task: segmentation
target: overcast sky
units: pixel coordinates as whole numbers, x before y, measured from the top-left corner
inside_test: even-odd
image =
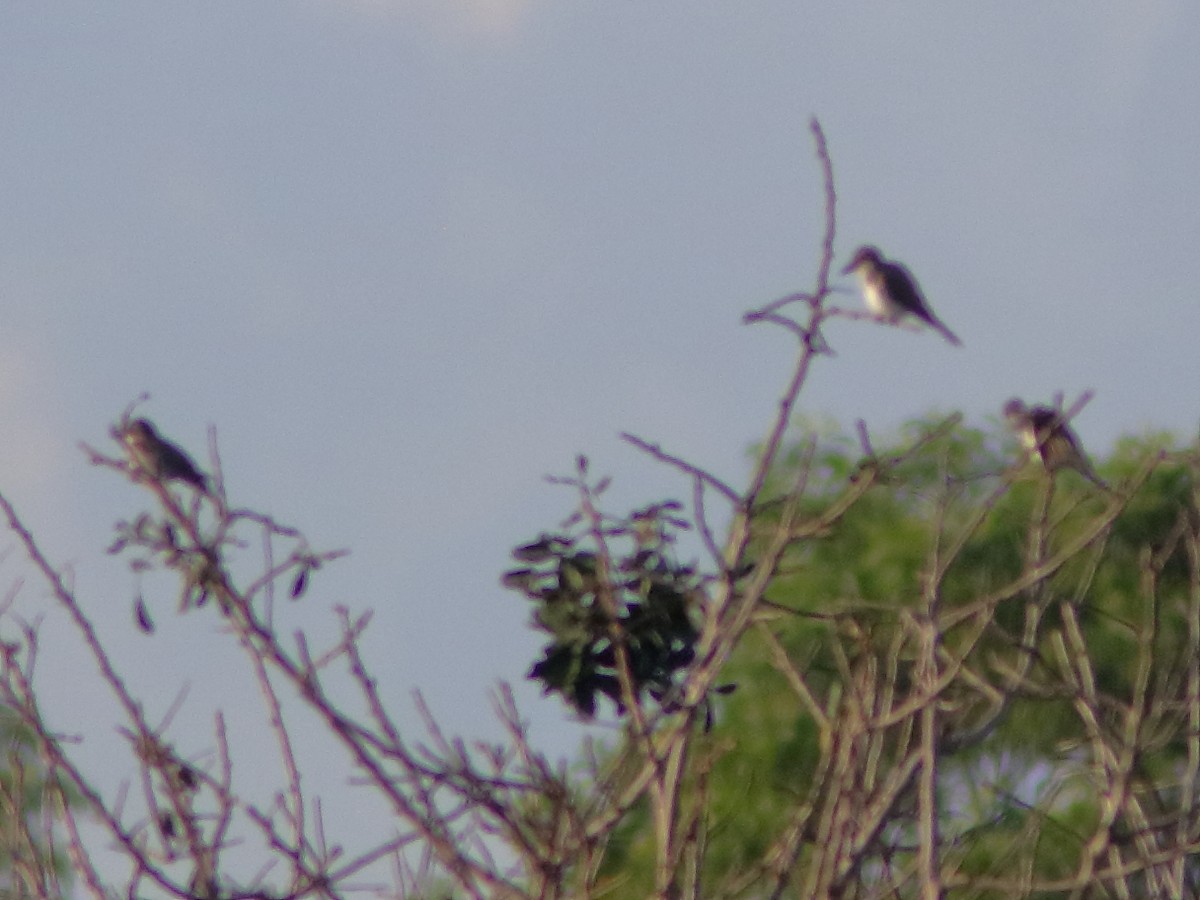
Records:
[[[498,587],[510,548],[565,516],[572,497],[541,479],[569,471],[578,451],[616,479],[616,507],[684,494],[687,484],[617,439],[630,429],[737,483],[777,401],[795,346],[783,332],[738,324],[743,311],[812,284],[822,223],[821,184],[807,123],[817,115],[827,134],[838,186],[838,262],[866,241],[905,261],[964,346],[862,322],[834,322],[827,332],[839,356],[819,362],[801,411],[886,430],[926,412],[958,410],[981,425],[1014,393],[1032,401],[1093,389],[1097,395],[1075,424],[1092,453],[1103,457],[1119,435],[1161,428],[1194,436],[1198,419],[1196,244],[1200,229],[1200,7],[1188,2],[992,3],[561,3],[542,0],[312,0],[293,3],[4,5],[0,19],[0,486],[70,577],[156,719],[185,682],[192,688],[173,733],[189,755],[211,749],[212,707],[226,707],[237,739],[252,745],[261,710],[211,609],[178,618],[168,581],[147,596],[161,627],[153,638],[136,633],[129,610],[136,585],[123,560],[104,555],[114,521],[145,508],[149,494],[87,465],[77,442],[106,443],[109,424],[144,390],[153,397],[141,410],[207,466],[207,428],[216,426],[230,498],[302,528],[318,548],[349,547],[352,556],[321,572],[290,623],[332,636],[334,603],[377,611],[367,647],[387,696],[411,723],[410,690],[420,687],[451,730],[490,735],[489,690],[499,678],[515,681],[542,746],[567,754],[580,735],[557,700],[542,701],[522,680],[538,646],[523,599]],[[40,675],[51,717],[65,731],[84,734],[106,790],[129,776],[102,687],[8,538],[0,575],[21,589],[22,615],[46,614]],[[342,791],[334,759],[323,791]]]

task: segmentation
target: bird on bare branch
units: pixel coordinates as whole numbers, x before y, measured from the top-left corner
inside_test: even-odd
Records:
[[[858,249],[849,263],[843,270],[843,274],[855,273],[859,279],[865,302],[872,313],[885,321],[894,324],[907,316],[915,317],[938,331],[953,345],[962,346],[961,340],[933,314],[911,272],[900,263],[887,260],[875,246],[865,245]]]
[[[160,481],[179,480],[192,485],[202,491],[207,492],[207,480],[191,459],[182,449],[159,435],[153,425],[143,417],[130,421],[123,431],[123,441],[137,466],[154,479]]]
[[[1046,470],[1052,474],[1060,469],[1067,468],[1074,470],[1098,486],[1107,490],[1108,486],[1097,474],[1081,448],[1077,437],[1069,426],[1062,412],[1045,406],[1028,407],[1021,399],[1012,398],[1004,406],[1004,415],[1023,446],[1031,453],[1036,453]]]

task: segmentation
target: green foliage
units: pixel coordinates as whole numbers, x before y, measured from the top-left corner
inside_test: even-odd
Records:
[[[796,443],[767,483],[775,500],[762,503],[755,519],[755,546],[761,551],[778,532],[794,485],[804,484],[794,531],[810,536],[791,543],[772,580],[762,626],[747,633],[721,676],[739,683],[738,693],[721,702],[709,750],[704,885],[738,884],[762,860],[804,801],[820,804],[823,749],[818,725],[771,654],[780,647],[820,703],[839,707],[837,697],[886,684],[901,699],[915,693],[913,659],[904,641],[913,617],[932,603],[950,621],[940,638],[950,657],[967,658],[971,676],[1006,692],[1002,709],[961,679],[945,686],[940,696],[942,829],[957,836],[954,861],[963,875],[1011,874],[1015,858],[1045,879],[1073,873],[1099,815],[1098,796],[1078,776],[1095,763],[1060,662],[1070,622],[1077,621],[1095,670],[1096,688],[1118,708],[1138,694],[1140,643],[1152,642],[1153,664],[1146,680],[1163,706],[1153,723],[1163,737],[1144,746],[1138,762],[1147,785],[1174,772],[1185,758],[1186,721],[1168,703],[1186,689],[1187,622],[1192,575],[1180,536],[1196,523],[1193,461],[1180,456],[1160,463],[1105,530],[1091,534],[1113,499],[1071,471],[1051,479],[1036,464],[1014,470],[1015,447],[983,430],[962,427],[944,430],[911,456],[887,448],[862,459],[854,441],[837,434]],[[649,885],[652,854],[645,815],[630,816],[611,845],[604,871],[628,884]],[[1103,469],[1108,476],[1127,480],[1162,451],[1162,436],[1123,443]],[[1046,578],[1026,578],[1031,566],[1077,546],[1077,551]],[[930,421],[905,428],[901,447],[932,431]],[[889,738],[876,744],[884,768],[900,746]],[[822,516],[854,495],[843,516],[824,528]],[[973,610],[987,597],[996,597],[982,626]],[[904,828],[879,838],[905,844]]]
[[[48,804],[53,807],[57,797],[67,797],[72,804],[76,802],[76,793],[59,784],[50,790],[46,780],[46,774],[37,757],[34,738],[11,709],[0,706],[0,826],[0,896],[31,896],[68,877],[70,871],[65,852],[52,850],[45,840],[43,815]]]
[[[626,707],[621,681],[622,650],[632,691],[662,701],[674,683],[674,676],[693,661],[698,633],[690,612],[701,581],[694,568],[674,562],[671,553],[676,531],[687,525],[672,516],[679,504],[668,502],[648,506],[621,520],[598,521],[582,531],[542,535],[537,541],[517,548],[512,555],[522,566],[505,574],[503,584],[522,593],[534,603],[534,625],[551,637],[527,677],[541,682],[546,693],[557,692],[584,717],[594,716],[598,696],[607,696],[621,713]]]

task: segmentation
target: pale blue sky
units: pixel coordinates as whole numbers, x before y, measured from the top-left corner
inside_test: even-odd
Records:
[[[638,503],[683,493],[684,483],[617,440],[619,430],[637,431],[737,483],[775,405],[794,347],[784,334],[738,324],[744,310],[811,284],[823,211],[807,120],[818,115],[828,136],[840,196],[838,260],[868,241],[911,265],[936,311],[967,345],[860,323],[833,323],[828,333],[840,356],[820,363],[801,408],[884,430],[927,411],[960,409],[978,425],[1014,393],[1033,401],[1094,388],[1097,397],[1074,424],[1100,456],[1118,435],[1154,428],[1196,432],[1200,306],[1190,278],[1200,220],[1200,8],[1182,2],[577,4],[533,0],[316,1],[243,4],[6,5],[0,12],[0,485],[73,578],[155,715],[186,679],[193,689],[178,724],[182,750],[210,748],[211,707],[222,701],[249,746],[258,702],[236,670],[212,612],[176,618],[169,588],[155,599],[161,633],[148,639],[132,629],[126,564],[103,554],[113,520],[136,513],[148,497],[86,464],[76,442],[105,443],[108,425],[142,390],[154,396],[143,410],[206,465],[206,427],[216,425],[231,498],[300,526],[318,547],[350,547],[353,556],[319,575],[293,623],[332,635],[334,602],[377,611],[368,647],[389,698],[409,717],[409,691],[419,686],[453,730],[489,735],[488,689],[499,677],[517,681],[540,742],[563,753],[578,739],[558,701],[540,702],[522,680],[538,644],[522,600],[497,586],[509,549],[565,515],[571,497],[540,479],[567,470],[580,450],[616,479],[614,503]],[[90,666],[49,612],[41,674],[55,721],[88,734],[87,753],[112,745],[111,717]],[[46,593],[29,580],[20,609],[31,616]],[[11,582],[27,572],[10,553],[2,574]]]

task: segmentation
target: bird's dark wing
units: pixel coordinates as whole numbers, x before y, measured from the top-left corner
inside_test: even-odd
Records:
[[[931,311],[915,279],[906,267],[898,263],[887,263],[882,268],[886,288],[889,294],[897,304],[938,331],[953,345],[961,346],[961,340],[942,323]]]
[[[905,266],[897,263],[886,263],[881,267],[886,289],[893,301],[912,314],[932,325],[937,324],[927,306],[915,279]]]
[[[1047,407],[1038,406],[1029,410],[1029,417],[1035,432],[1039,452],[1047,468],[1052,470],[1061,467],[1075,468],[1083,471],[1089,469],[1077,439],[1068,425],[1062,421],[1059,413]]]
[[[162,477],[169,479],[175,478],[190,483],[203,490],[206,489],[206,480],[186,453],[169,442],[160,439],[157,450]]]

